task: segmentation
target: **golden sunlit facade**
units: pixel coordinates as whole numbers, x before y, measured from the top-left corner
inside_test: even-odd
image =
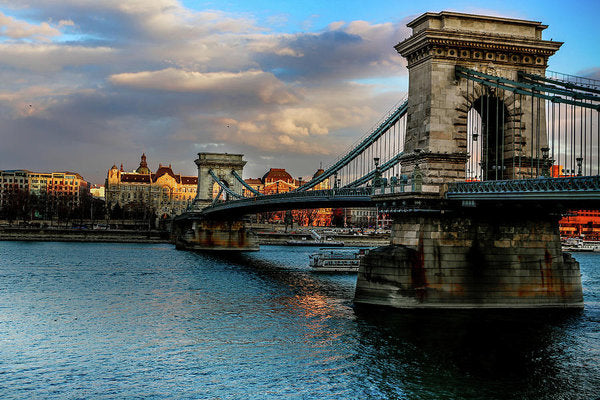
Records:
[[[6,170],[0,172],[0,204],[10,195],[19,192],[29,195],[44,196],[65,197],[74,205],[79,205],[83,196],[89,192],[90,185],[80,174],[73,172],[34,172],[26,170]]]
[[[105,194],[107,207],[111,209],[118,205],[122,208],[141,208],[153,211],[160,217],[172,217],[185,211],[192,202],[196,196],[198,180],[196,176],[184,176],[175,174],[170,166],[164,166],[160,163],[158,170],[153,174],[148,167],[145,154],[143,154],[138,168],[131,172],[125,172],[122,165],[119,169],[115,164],[108,172],[105,184]]]

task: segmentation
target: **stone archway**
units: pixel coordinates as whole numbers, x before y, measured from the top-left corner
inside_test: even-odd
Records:
[[[397,45],[396,50],[408,60],[409,88],[406,136],[403,155],[401,159],[402,172],[410,176],[418,165],[422,172],[424,185],[440,185],[451,182],[465,180],[469,156],[467,146],[467,131],[468,113],[474,103],[482,96],[492,96],[481,84],[463,79],[457,79],[455,67],[459,66],[515,81],[519,80],[519,71],[540,75],[545,75],[548,58],[560,48],[561,42],[542,40],[542,31],[547,27],[538,22],[447,12],[425,13],[407,25],[412,31],[412,36]],[[533,116],[540,121],[545,121],[545,110],[535,111],[530,103],[508,93],[501,91],[492,95],[501,101],[512,116],[504,124],[504,128],[512,130],[503,143],[510,141],[509,152],[494,153],[494,160],[499,159],[497,167],[507,167],[498,175],[518,178],[529,177],[532,171],[516,163],[516,159],[539,154],[545,143],[545,125],[537,124],[539,132],[533,132],[534,123],[521,119],[521,115]],[[513,112],[512,105],[519,101],[518,114]],[[485,175],[496,177],[496,170],[491,174],[488,169]]]
[[[460,134],[457,138],[457,147],[465,149],[467,156],[465,167],[465,180],[470,181],[476,181],[508,179],[512,177],[515,157],[521,154],[522,143],[519,139],[519,127],[521,123],[520,105],[517,99],[513,94],[482,87],[478,87],[469,93],[462,93],[463,105],[456,110],[458,119],[465,122],[461,127]]]
[[[232,172],[235,172],[238,176],[242,176],[243,168],[247,162],[243,160],[243,154],[213,153],[198,153],[198,157],[195,161],[198,168],[198,184],[197,195],[194,201],[194,208],[199,210],[211,205],[213,200],[213,189],[215,181],[211,175],[210,171],[219,178],[222,182],[226,182],[229,188],[240,195],[243,191],[243,185],[237,180]],[[224,196],[227,200],[229,195]]]

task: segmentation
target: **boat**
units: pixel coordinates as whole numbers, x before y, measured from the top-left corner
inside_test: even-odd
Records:
[[[344,246],[344,242],[340,241],[332,240],[332,238],[319,235],[315,230],[310,230],[311,238],[310,240],[303,236],[301,240],[290,240],[286,241],[286,245],[305,246],[314,246],[325,245],[331,247],[337,247]]]
[[[354,273],[358,272],[360,262],[361,258],[369,251],[366,249],[362,249],[342,250],[338,249],[322,248],[316,253],[309,255],[309,264],[314,272],[343,272]]]
[[[584,240],[581,238],[568,238],[562,242],[562,250],[569,252],[600,252],[600,241]]]

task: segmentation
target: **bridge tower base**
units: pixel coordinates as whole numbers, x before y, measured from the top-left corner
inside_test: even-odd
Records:
[[[361,261],[354,302],[405,308],[583,308],[583,298],[579,263],[561,249],[557,216],[542,212],[536,213],[513,210],[498,211],[474,209],[470,212],[464,209],[460,211],[429,213],[412,212],[396,216],[392,228],[391,245],[373,250]]]
[[[235,175],[242,176],[243,168],[246,163],[242,154],[214,153],[198,153],[198,157],[195,161],[198,168],[198,180],[197,195],[190,210],[174,218],[172,228],[172,239],[178,249],[204,251],[258,251],[259,247],[254,235],[248,229],[242,216],[212,220],[201,213],[203,209],[213,204],[213,194],[215,187],[214,175],[234,192],[239,194],[243,193],[243,188]]]
[[[218,221],[207,219],[193,213],[185,213],[187,214],[175,218],[173,224],[172,236],[177,249],[186,250],[209,251],[258,251],[259,247],[254,235],[247,228],[243,220],[220,220]]]

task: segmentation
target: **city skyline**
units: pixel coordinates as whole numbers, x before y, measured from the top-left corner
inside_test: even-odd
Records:
[[[270,168],[284,167],[302,177],[312,175],[321,161],[326,167],[404,96],[407,86],[406,62],[392,47],[408,36],[407,21],[424,12],[446,10],[536,20],[548,25],[543,38],[566,42],[550,62],[549,69],[597,78],[599,62],[593,20],[599,7],[595,2],[579,2],[578,10],[568,10],[559,2],[486,2],[484,7],[464,1],[446,2],[434,1],[412,4],[373,2],[330,2],[326,5],[310,1],[291,3],[266,1],[228,2],[159,0],[135,2],[104,1],[100,4],[81,0],[60,1],[37,0],[28,2],[0,1],[0,141],[0,169],[76,170],[92,183],[103,183],[110,165],[124,163],[129,170],[142,152],[148,155],[153,165],[168,163],[183,174],[194,174],[196,153],[205,151],[243,153],[247,162],[245,177],[257,176]]]

